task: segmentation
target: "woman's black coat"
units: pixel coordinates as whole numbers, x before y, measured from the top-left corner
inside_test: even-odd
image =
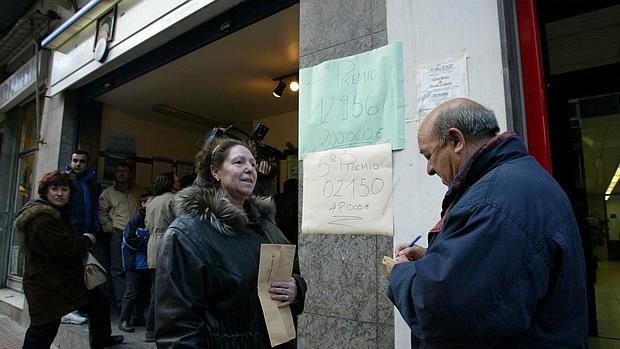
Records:
[[[177,194],[177,218],[166,231],[160,253],[156,278],[156,335],[158,348],[271,348],[257,292],[258,267],[261,243],[289,243],[274,222],[275,208],[271,200],[254,198],[247,200],[243,208],[233,204],[216,190],[192,186]],[[295,259],[293,273],[298,289],[297,302],[290,306],[294,317],[303,311],[306,287],[305,281],[300,277],[298,263]],[[294,347],[294,341],[282,344],[282,348]]]

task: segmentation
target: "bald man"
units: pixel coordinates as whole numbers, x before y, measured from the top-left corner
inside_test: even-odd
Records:
[[[585,348],[587,339],[587,313],[584,258],[577,224],[568,199],[557,183],[528,153],[521,139],[511,132],[498,135],[499,129],[494,113],[470,99],[454,99],[435,108],[423,121],[418,132],[419,151],[427,160],[427,175],[437,175],[448,188],[442,203],[441,219],[429,233],[429,249],[416,246],[408,249],[403,243],[397,247],[398,262],[385,270],[389,283],[388,295],[410,327],[412,348]]]

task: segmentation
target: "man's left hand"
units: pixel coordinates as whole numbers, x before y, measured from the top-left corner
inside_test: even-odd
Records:
[[[393,270],[394,265],[402,263],[409,262],[409,259],[404,255],[400,255],[396,259],[394,264],[388,264],[384,266],[384,272],[385,278],[389,281],[391,278],[392,268]]]

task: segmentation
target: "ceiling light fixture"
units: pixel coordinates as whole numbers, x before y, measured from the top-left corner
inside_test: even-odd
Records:
[[[299,89],[299,85],[298,81],[294,80],[290,82],[289,87],[292,90],[290,91],[297,92]]]
[[[283,93],[286,86],[286,84],[283,80],[279,80],[279,81],[276,87],[273,91],[273,95],[278,98],[282,96]]]
[[[298,76],[298,72],[294,72],[274,78],[273,77],[273,81],[277,81],[277,85],[272,94],[276,97],[281,97],[287,84],[284,80],[289,80],[289,87],[293,92],[297,92],[299,89]],[[294,79],[288,79],[292,77]]]
[[[605,193],[605,201],[609,200],[610,197],[617,184],[620,179],[620,164],[619,164],[613,176]]]

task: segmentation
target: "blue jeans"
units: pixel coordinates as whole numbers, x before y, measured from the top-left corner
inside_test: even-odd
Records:
[[[150,304],[150,299],[145,299],[148,295],[148,287],[151,287],[149,270],[134,270],[126,272],[126,291],[123,299],[122,308],[120,315],[120,321],[130,321],[132,313],[135,307],[136,313],[136,318],[143,320],[144,314],[144,304]]]
[[[154,333],[155,327],[154,321],[155,313],[155,269],[149,269],[151,277],[151,289],[150,302],[148,310],[148,313],[146,321],[146,330]]]

